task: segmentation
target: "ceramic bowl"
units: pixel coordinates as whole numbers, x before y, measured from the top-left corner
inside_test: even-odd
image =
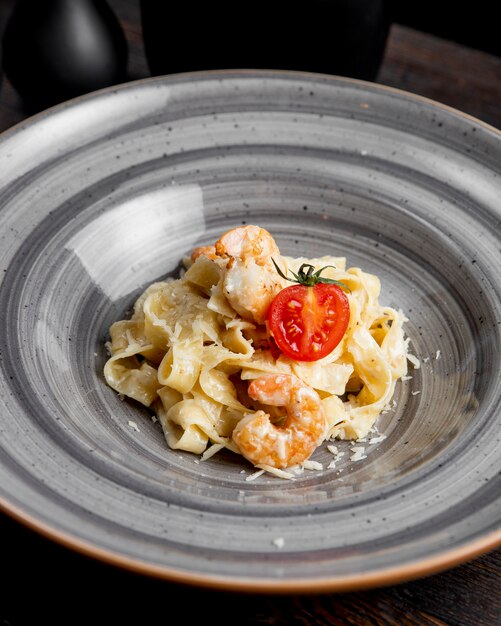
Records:
[[[373,84],[317,74],[238,70],[174,75],[127,84],[73,100],[24,122],[3,135],[0,144],[0,498],[2,509],[48,536],[92,556],[143,573],[190,584],[241,590],[278,591],[348,590],[404,580],[447,568],[500,544],[499,427],[501,389],[500,299],[501,133],[472,118],[428,100]],[[168,449],[160,428],[138,404],[120,399],[102,378],[109,324],[127,315],[137,295],[149,284],[177,272],[180,260],[193,246],[213,242],[227,228],[252,222],[271,230],[283,253],[294,256],[337,255],[382,279],[381,302],[405,311],[412,351],[422,364],[395,388],[394,405],[376,424],[386,438],[376,445],[366,444],[366,460],[351,462],[348,441],[338,445],[348,453],[335,469],[326,469],[331,453],[319,448],[313,458],[324,465],[324,471],[307,471],[290,482],[266,474],[248,482],[253,469],[235,454],[219,454],[201,463],[194,455]]]

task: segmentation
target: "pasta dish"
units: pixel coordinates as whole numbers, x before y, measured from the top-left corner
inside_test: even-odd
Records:
[[[151,284],[137,300],[130,318],[115,322],[110,328],[109,355],[103,372],[107,383],[120,394],[151,408],[161,425],[169,448],[201,454],[225,448],[243,456],[254,466],[279,475],[283,470],[304,464],[322,443],[335,438],[356,440],[366,436],[392,397],[396,381],[407,374],[408,344],[403,328],[406,319],[402,311],[379,304],[380,284],[379,278],[356,267],[346,267],[345,257],[295,258],[281,255],[271,233],[257,226],[241,226],[224,233],[214,245],[195,249],[185,259],[181,277]]]

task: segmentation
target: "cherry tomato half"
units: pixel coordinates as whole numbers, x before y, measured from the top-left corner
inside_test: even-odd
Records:
[[[268,314],[269,329],[279,349],[287,356],[297,361],[314,361],[325,357],[338,345],[346,331],[350,317],[349,301],[343,290],[336,284],[319,283],[312,286],[295,284],[285,288],[277,294],[271,304]]]

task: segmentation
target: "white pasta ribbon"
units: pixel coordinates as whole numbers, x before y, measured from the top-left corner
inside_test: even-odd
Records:
[[[207,446],[209,439],[208,431],[211,432],[213,428],[208,417],[203,409],[193,400],[182,400],[174,405],[166,412],[162,410],[158,414],[168,445],[174,449],[179,449],[199,454],[203,452]]]
[[[328,421],[329,427],[327,438],[334,436],[345,424],[347,417],[343,401],[337,395],[329,395],[321,401]]]
[[[215,368],[209,369],[203,368],[200,374],[199,383],[203,391],[208,397],[221,404],[227,407],[244,412],[249,410],[245,406],[238,401],[235,387],[225,373]]]
[[[172,347],[168,350],[158,368],[158,380],[161,385],[170,387],[182,393],[188,393],[197,381],[201,370],[203,353],[203,343],[201,334],[193,337],[189,337],[185,339],[173,341]]]
[[[348,351],[354,360],[357,374],[364,385],[357,396],[349,396],[348,411],[349,424],[344,428],[345,437],[350,438],[360,438],[365,436],[370,429],[375,419],[391,397],[394,386],[391,368],[382,350],[367,329],[359,326],[355,329],[347,346]]]
[[[295,375],[308,385],[318,391],[323,391],[332,394],[339,395],[343,395],[345,391],[347,382],[353,372],[354,369],[352,364],[333,363],[323,364],[316,362],[307,363],[303,362],[299,363],[295,362],[292,366]]]
[[[407,348],[404,336],[403,328],[403,324],[407,319],[401,310],[397,312],[393,309],[385,308],[384,313],[391,322],[391,326],[382,341],[381,347],[392,369],[393,378],[399,378],[407,374]]]
[[[191,265],[184,275],[183,279],[197,286],[208,296],[210,296],[212,291],[212,287],[218,284],[222,275],[221,267],[216,263],[203,255],[201,255],[197,258],[196,262]]]
[[[108,384],[119,393],[134,399],[140,402],[146,406],[150,406],[157,396],[157,392],[161,385],[158,381],[157,376],[157,370],[146,362],[139,362],[135,356],[129,357],[119,354],[110,358],[105,365],[104,372],[105,377]]]

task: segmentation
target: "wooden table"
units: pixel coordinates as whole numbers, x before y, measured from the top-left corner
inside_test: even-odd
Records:
[[[219,624],[314,626],[338,625],[451,626],[493,626],[501,624],[501,549],[443,573],[394,586],[355,593],[287,596],[231,594],[190,588],[146,578],[93,561],[42,538],[0,514],[0,626],[73,624],[75,614],[86,624],[151,624],[172,621],[172,610],[180,611],[187,624],[201,624],[208,618]],[[377,82],[414,92],[447,104],[501,128],[501,58],[398,25],[393,24]],[[139,11],[135,0],[110,0],[110,4],[122,22],[129,44],[129,72],[131,80],[149,75],[143,48]],[[28,117],[21,100],[5,78],[0,89],[0,132]],[[0,29],[12,4],[11,0],[0,3]],[[61,606],[63,599],[72,610],[67,614]],[[29,617],[35,611],[36,621]]]

